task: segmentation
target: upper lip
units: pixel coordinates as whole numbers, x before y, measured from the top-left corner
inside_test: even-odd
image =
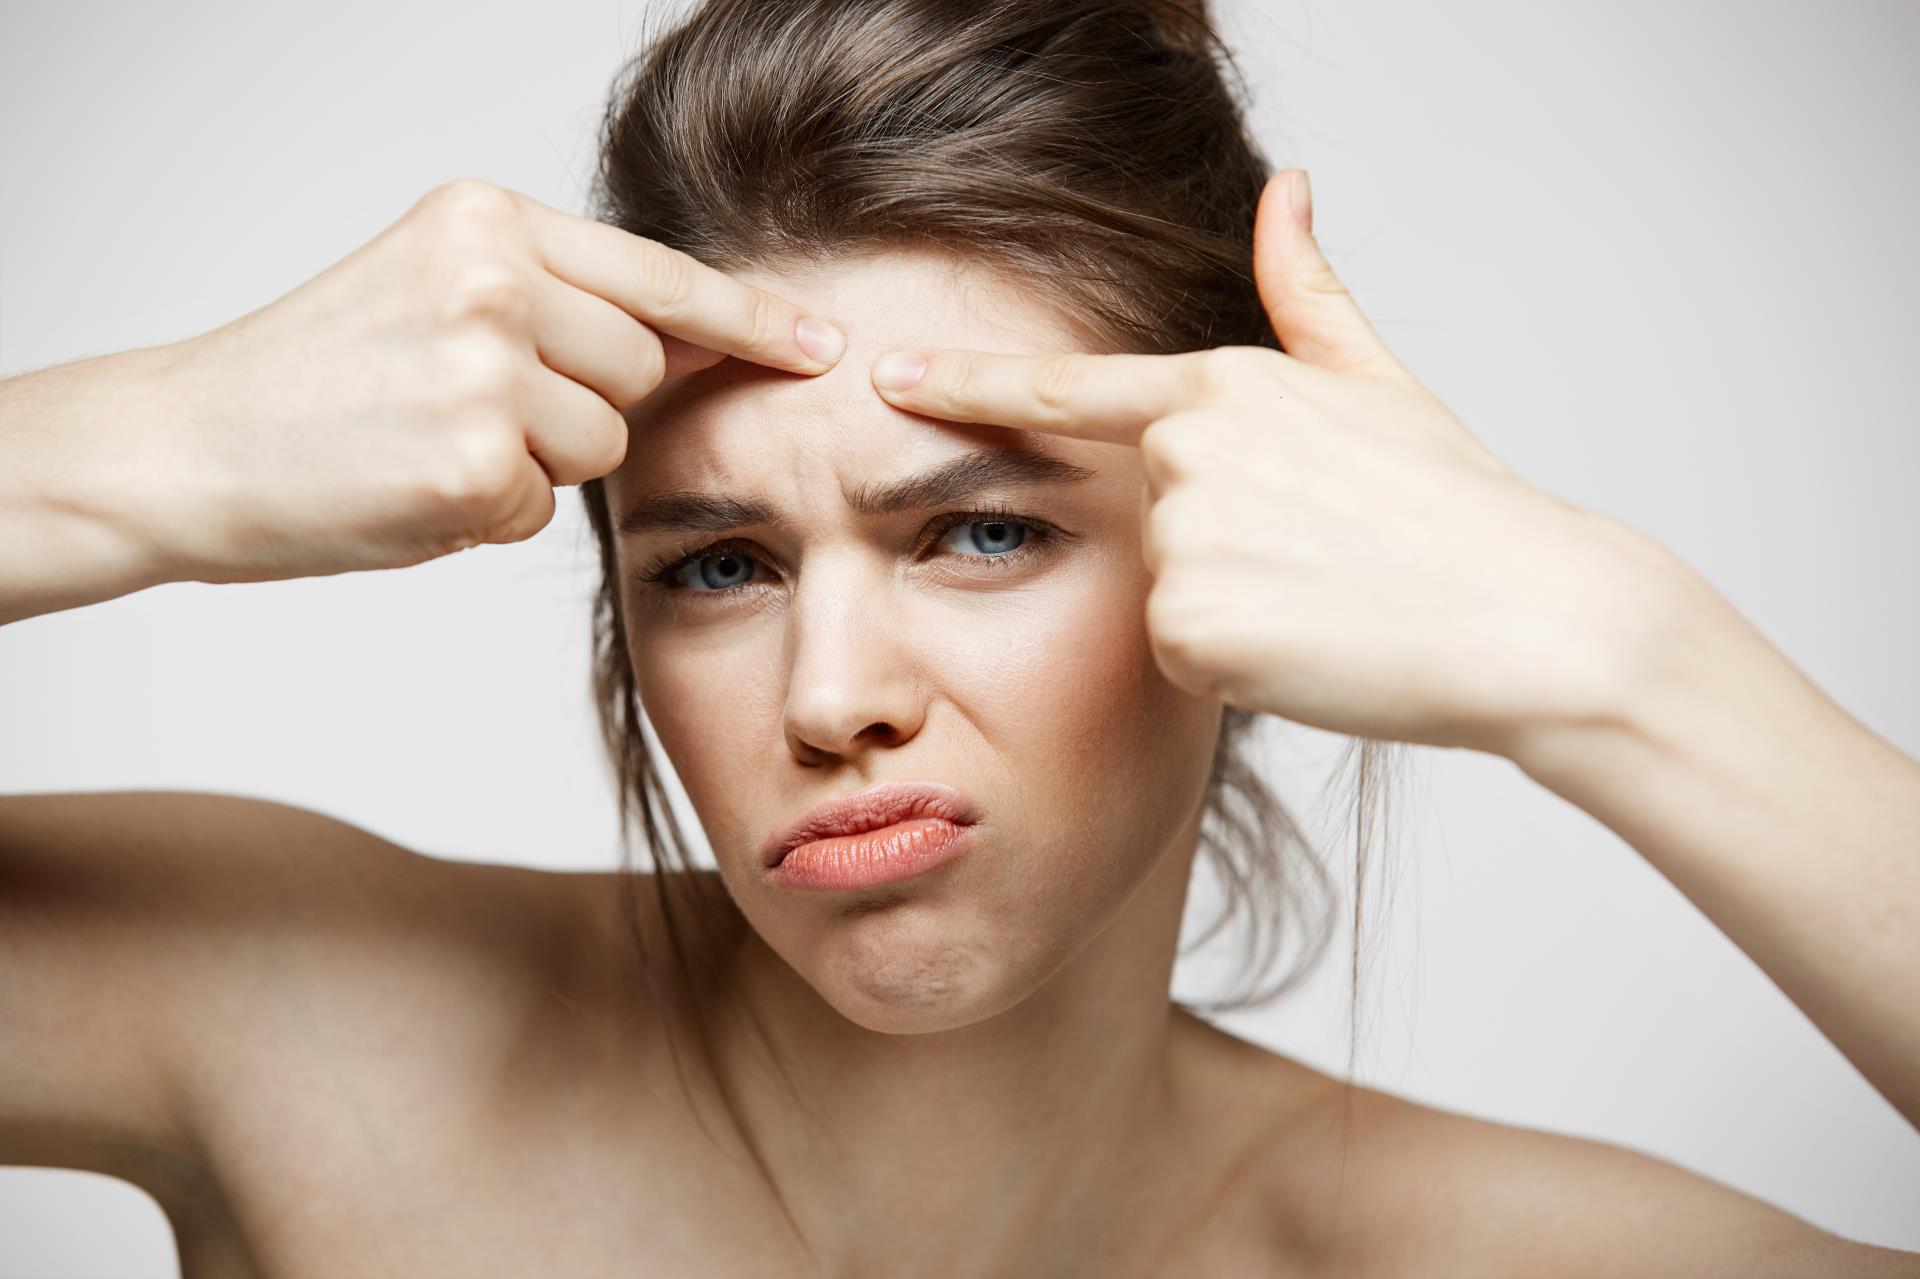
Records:
[[[941,782],[895,781],[876,784],[861,790],[825,799],[777,827],[762,846],[762,862],[764,867],[775,867],[795,847],[808,841],[876,829],[916,818],[939,817],[963,825],[978,821],[972,801],[959,789]]]

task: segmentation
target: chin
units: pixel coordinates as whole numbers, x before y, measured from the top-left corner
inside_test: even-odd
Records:
[[[1018,1001],[1020,996],[1005,965],[1012,951],[984,920],[970,928],[958,923],[950,912],[924,900],[882,900],[877,893],[865,897],[826,925],[832,932],[816,950],[823,964],[809,977],[819,994],[847,1019],[879,1034],[921,1034],[959,1028],[992,1017]]]

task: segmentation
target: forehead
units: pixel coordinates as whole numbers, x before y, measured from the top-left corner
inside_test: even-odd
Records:
[[[848,351],[832,370],[812,378],[733,359],[667,382],[625,412],[631,435],[627,459],[609,483],[617,495],[659,488],[809,488],[816,483],[893,475],[982,445],[1031,448],[1094,465],[1110,446],[986,425],[939,422],[897,409],[882,399],[870,384],[871,365],[882,353],[903,347],[958,347],[1022,355],[1087,349],[1069,318],[1029,289],[970,262],[930,253],[892,252],[821,265],[740,269],[728,273],[834,321],[848,335]]]
[[[980,259],[926,251],[897,250],[859,255],[830,262],[736,269],[727,273],[838,320],[848,329],[852,356],[865,341],[873,352],[916,344],[979,345],[989,350],[1004,344],[1009,350],[1068,349],[1077,345],[1068,315],[1026,283],[994,271]]]

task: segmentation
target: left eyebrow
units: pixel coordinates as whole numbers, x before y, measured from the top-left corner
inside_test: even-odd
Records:
[[[921,472],[879,485],[865,484],[842,497],[858,516],[877,517],[949,504],[996,485],[1068,484],[1093,478],[1095,471],[1050,454],[1034,451],[987,448],[966,452]],[[621,536],[635,536],[657,531],[724,532],[735,528],[782,523],[779,511],[766,503],[695,490],[679,490],[650,495],[635,502],[615,524]]]

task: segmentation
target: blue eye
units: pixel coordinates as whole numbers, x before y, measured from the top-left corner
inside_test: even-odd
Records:
[[[1017,550],[1026,542],[1025,534],[1032,526],[1016,519],[999,518],[990,520],[973,520],[951,526],[947,531],[968,534],[960,539],[966,548],[996,558]]]
[[[716,591],[730,589],[743,584],[751,579],[755,561],[743,552],[729,548],[706,552],[691,557],[672,567],[668,576],[680,583],[683,588],[699,590],[683,578],[688,570],[693,570],[694,577],[708,589]]]
[[[932,546],[944,549],[961,561],[997,569],[1043,552],[1050,544],[1073,536],[1044,522],[1005,511],[968,511],[948,513],[935,519],[927,531]],[[633,576],[644,587],[678,598],[703,597],[709,599],[751,593],[745,589],[755,584],[754,571],[762,562],[740,542],[719,542],[686,554],[668,554],[637,571]],[[958,549],[946,548],[948,533],[958,533]]]

